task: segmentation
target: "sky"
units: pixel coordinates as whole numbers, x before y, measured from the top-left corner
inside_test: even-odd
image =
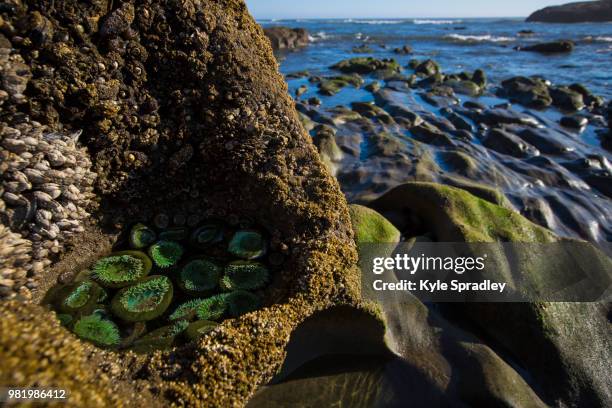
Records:
[[[397,18],[448,17],[518,17],[527,16],[537,9],[547,6],[569,2],[562,0],[514,0],[510,1],[502,0],[428,0],[424,1],[406,0],[303,0],[299,1],[285,0],[245,0],[252,15],[257,19],[267,19],[326,18]]]

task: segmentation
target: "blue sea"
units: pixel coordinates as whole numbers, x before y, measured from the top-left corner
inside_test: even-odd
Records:
[[[393,57],[404,65],[412,58],[422,59],[431,58],[439,62],[445,72],[473,71],[478,68],[484,69],[492,82],[497,83],[502,80],[517,75],[541,75],[556,84],[584,83],[595,93],[608,99],[612,99],[612,24],[553,24],[525,23],[523,18],[483,19],[357,19],[307,20],[259,20],[264,27],[276,25],[306,28],[311,36],[311,45],[304,50],[284,54],[281,63],[281,71],[285,73],[306,70],[315,75],[331,73],[329,66],[340,60],[358,55],[351,52],[353,47],[366,43],[374,51],[370,55],[378,58]],[[514,51],[515,46],[558,40],[568,39],[577,43],[574,53],[548,56],[535,53]],[[415,50],[412,55],[394,55],[393,48],[410,45]],[[533,36],[519,36],[521,30],[535,31]]]

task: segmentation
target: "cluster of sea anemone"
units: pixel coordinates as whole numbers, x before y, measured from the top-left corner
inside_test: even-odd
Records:
[[[225,318],[235,318],[255,310],[262,305],[264,290],[271,281],[267,239],[261,231],[247,229],[237,230],[229,228],[220,222],[208,222],[191,230],[187,228],[155,229],[143,224],[135,224],[116,250],[94,262],[88,270],[77,273],[73,282],[56,286],[47,295],[46,301],[54,308],[61,323],[81,338],[101,347],[147,352],[171,347],[181,341],[194,341],[212,330]]]

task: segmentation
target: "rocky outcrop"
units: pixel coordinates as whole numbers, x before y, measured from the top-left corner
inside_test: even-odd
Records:
[[[551,42],[535,44],[530,46],[520,47],[520,46],[515,48],[520,51],[535,52],[546,54],[566,53],[573,52],[575,44],[571,41],[563,40]]]
[[[528,22],[563,23],[598,22],[608,22],[612,21],[612,1],[608,0],[602,0],[600,1],[592,1],[571,3],[563,5],[547,7],[537,11],[530,15],[527,19]]]
[[[282,50],[288,50],[295,49],[307,46],[309,42],[309,35],[306,29],[277,26],[275,27],[264,28],[264,32],[270,41],[272,47],[275,51]]]

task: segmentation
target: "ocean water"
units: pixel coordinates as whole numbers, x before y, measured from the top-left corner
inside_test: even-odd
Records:
[[[497,83],[512,76],[523,75],[541,75],[556,84],[584,83],[595,93],[608,99],[612,99],[612,24],[549,24],[527,23],[520,19],[338,19],[330,20],[259,20],[263,26],[279,25],[305,28],[310,32],[312,42],[306,49],[282,54],[281,69],[283,73],[305,70],[317,75],[331,73],[328,67],[339,60],[360,55],[351,52],[353,47],[367,43],[374,52],[370,55],[379,58],[393,57],[404,65],[411,59],[433,59],[440,63],[445,72],[473,71],[478,68],[484,69],[492,82]],[[575,51],[569,54],[551,55],[514,51],[515,46],[550,41],[569,38],[577,44]],[[393,48],[409,45],[415,50],[412,55],[394,55]],[[535,32],[534,36],[526,37],[517,34],[522,30],[531,30]],[[290,82],[290,86],[299,84]]]

